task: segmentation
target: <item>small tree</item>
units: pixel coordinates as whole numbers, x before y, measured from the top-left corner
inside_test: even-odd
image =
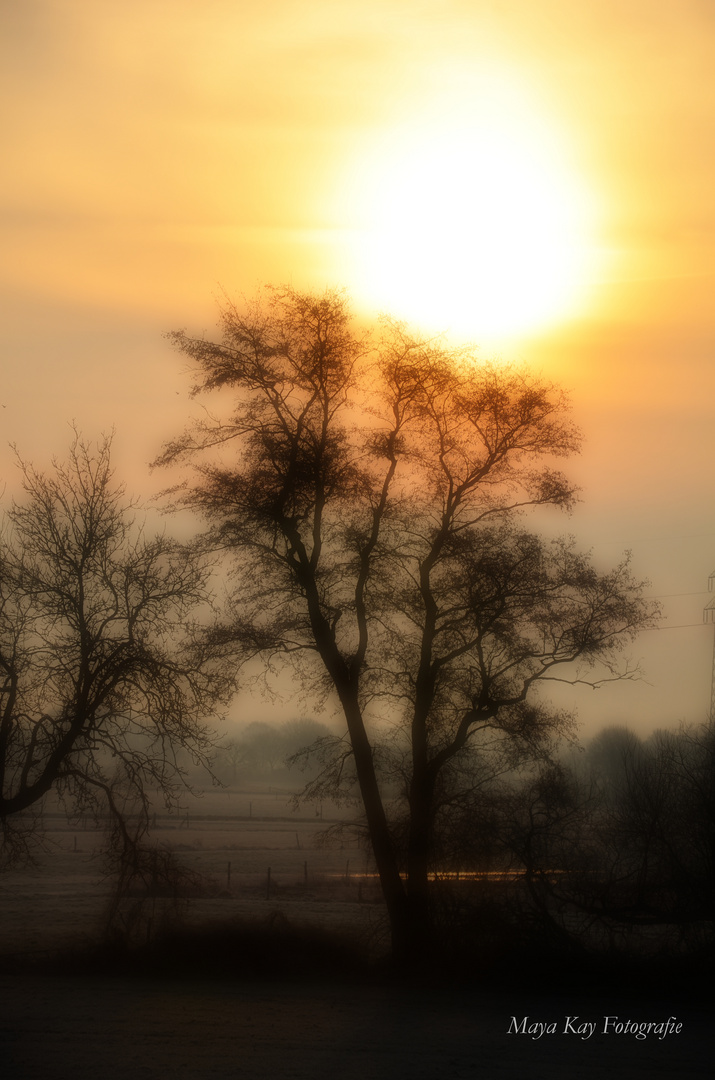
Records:
[[[121,486],[115,483],[110,463],[110,439],[104,439],[94,451],[76,436],[66,465],[56,461],[47,475],[20,461],[25,498],[11,507],[0,551],[0,815],[6,852],[17,852],[25,843],[32,811],[51,790],[75,812],[109,812],[121,849],[131,849],[144,832],[155,791],[171,806],[184,788],[185,775],[182,754],[206,764],[213,740],[206,722],[232,685],[192,616],[209,599],[205,560],[166,536],[148,537],[137,523]]]
[[[488,731],[532,751],[568,726],[568,718],[546,707],[536,688],[570,666],[573,680],[585,680],[594,664],[606,664],[605,677],[620,678],[633,673],[617,668],[617,650],[654,617],[625,563],[602,575],[567,541],[548,543],[519,527],[519,514],[528,507],[570,507],[574,489],[548,462],[576,451],[579,441],[560,391],[523,371],[481,361],[469,350],[450,350],[412,337],[402,326],[387,322],[378,345],[353,331],[343,294],[310,295],[277,289],[245,312],[228,303],[222,312],[221,342],[171,335],[176,346],[197,365],[196,391],[229,394],[232,405],[167,446],[159,462],[198,461],[199,482],[184,488],[177,501],[201,511],[211,524],[209,542],[233,554],[235,622],[224,631],[240,648],[294,661],[297,673],[319,694],[334,693],[345,718],[356,775],[398,956],[423,953],[431,937],[428,882],[440,779],[460,755],[469,752]],[[376,755],[376,732],[387,725],[402,759],[408,820],[405,883]]]

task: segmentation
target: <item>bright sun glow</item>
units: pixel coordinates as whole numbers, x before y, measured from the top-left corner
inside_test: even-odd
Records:
[[[485,340],[513,337],[570,316],[586,303],[588,280],[594,268],[595,230],[593,201],[568,165],[553,135],[517,97],[492,83],[472,90],[472,95],[435,103],[415,121],[397,126],[364,151],[349,185],[354,214],[356,203],[360,220],[354,243],[354,293],[360,301],[423,326]]]

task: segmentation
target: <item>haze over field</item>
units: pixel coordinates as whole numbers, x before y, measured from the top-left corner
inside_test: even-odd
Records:
[[[712,631],[700,623],[708,576],[715,567],[715,513],[713,509],[713,125],[715,90],[711,72],[715,11],[703,0],[576,4],[562,0],[486,2],[263,2],[89,4],[83,1],[29,0],[1,8],[5,170],[0,194],[3,381],[0,397],[0,467],[12,492],[10,441],[39,466],[67,447],[71,419],[91,438],[115,425],[118,466],[132,489],[149,494],[163,485],[145,466],[193,411],[183,362],[161,335],[184,325],[193,334],[215,331],[216,296],[250,294],[264,281],[304,287],[345,286],[365,320],[383,310],[433,331],[478,341],[486,354],[522,360],[569,388],[586,447],[567,470],[582,485],[584,503],[559,523],[606,565],[631,547],[637,574],[651,578],[653,594],[664,597],[665,629],[643,633],[633,653],[644,658],[646,682],[574,695],[587,730],[622,721],[641,731],[703,718],[709,706]],[[254,720],[269,706],[243,703]]]

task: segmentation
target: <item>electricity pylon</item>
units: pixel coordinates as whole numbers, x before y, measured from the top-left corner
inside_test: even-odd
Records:
[[[711,683],[711,693],[709,717],[711,722],[715,724],[715,632],[714,630],[713,645],[713,653]],[[712,622],[715,626],[715,596],[705,607],[703,611],[703,622]],[[708,591],[713,592],[715,588],[715,572],[713,572],[708,579]]]

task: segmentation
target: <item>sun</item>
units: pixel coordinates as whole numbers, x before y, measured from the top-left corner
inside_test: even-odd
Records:
[[[363,149],[350,183],[353,211],[360,218],[351,243],[353,291],[359,302],[395,314],[424,327],[487,340],[514,337],[567,318],[585,305],[595,260],[596,206],[594,197],[572,167],[553,132],[514,94],[495,94],[493,86],[476,101],[463,98],[438,103],[411,120],[383,132]]]

